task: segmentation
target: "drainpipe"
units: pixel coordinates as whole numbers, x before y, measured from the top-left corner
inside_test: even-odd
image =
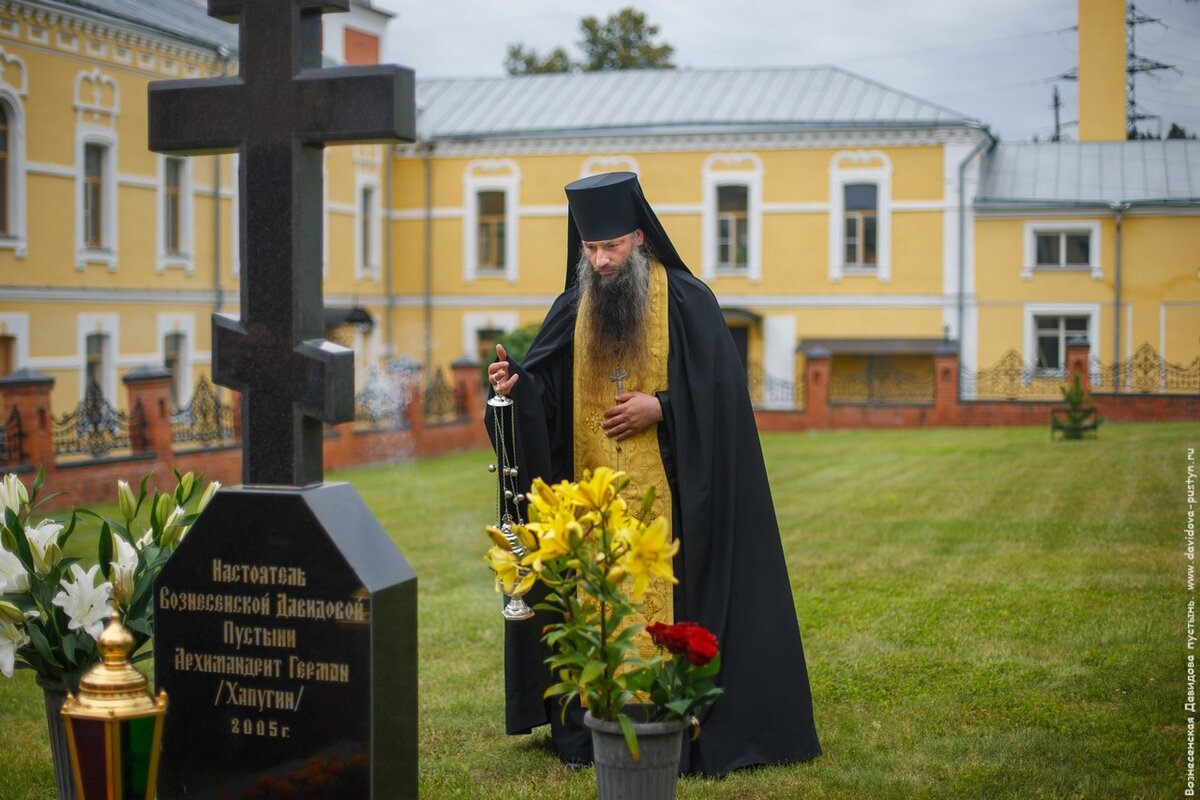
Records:
[[[1123,218],[1125,212],[1129,207],[1129,203],[1118,203],[1111,205],[1115,215],[1116,236],[1115,241],[1114,319],[1113,378],[1113,393],[1119,393],[1120,389],[1119,361],[1120,357],[1122,286]]]
[[[383,244],[384,248],[383,259],[384,284],[386,299],[385,324],[385,364],[394,358],[394,315],[396,303],[393,279],[393,186],[395,154],[395,145],[390,143],[385,146]]]
[[[432,288],[433,272],[433,235],[432,216],[433,184],[433,168],[431,157],[434,145],[430,142],[426,142],[421,147],[425,181],[424,237],[425,242],[424,285],[423,312],[424,316],[424,373],[427,380],[432,376],[433,333],[433,292]]]
[[[958,383],[961,392],[961,373],[964,354],[963,341],[965,317],[966,229],[966,208],[965,175],[968,166],[980,153],[994,145],[995,141],[987,128],[983,128],[985,138],[978,142],[968,155],[958,165],[958,217],[957,304],[956,313],[960,379]]]

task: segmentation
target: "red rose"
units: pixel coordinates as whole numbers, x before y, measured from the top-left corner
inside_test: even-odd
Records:
[[[688,622],[682,622],[669,626],[659,626],[655,633],[651,633],[652,640],[660,647],[664,647],[673,654],[679,654],[685,652],[689,636],[689,632],[696,627],[696,623]]]
[[[694,666],[702,666],[708,663],[718,654],[718,643],[714,634],[700,626],[694,626],[689,630],[686,645],[686,653],[689,660]]]
[[[660,647],[665,646],[665,640],[661,637],[668,627],[662,623],[656,622],[646,627],[646,632],[650,637],[652,641],[655,645]]]

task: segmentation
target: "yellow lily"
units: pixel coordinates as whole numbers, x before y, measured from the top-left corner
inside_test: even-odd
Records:
[[[521,575],[520,564],[517,558],[511,551],[498,547],[493,547],[488,551],[487,560],[489,565],[496,574],[496,589],[510,595],[522,595],[529,591],[536,579],[536,573],[531,571],[525,575]]]
[[[673,583],[678,583],[673,573],[672,558],[678,551],[680,542],[671,540],[666,520],[660,517],[648,525],[622,529],[618,535],[629,548],[619,563],[634,580],[631,599],[638,603],[644,595],[652,577],[662,577]]]

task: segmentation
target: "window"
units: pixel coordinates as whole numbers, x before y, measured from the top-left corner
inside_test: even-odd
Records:
[[[1064,232],[1053,233],[1037,233],[1036,238],[1036,267],[1086,267],[1090,265],[1090,234],[1086,232]]]
[[[477,192],[478,216],[478,225],[477,242],[478,246],[477,263],[480,270],[503,270],[505,266],[505,198],[503,192],[490,190]]]
[[[103,389],[106,369],[106,344],[107,336],[102,333],[93,333],[86,336],[85,384],[83,388],[85,393],[93,384]]]
[[[361,228],[360,233],[362,245],[362,266],[367,269],[372,260],[372,255],[374,247],[373,236],[372,204],[373,190],[371,186],[363,186],[360,195],[360,206],[359,211]]]
[[[484,364],[489,364],[495,360],[496,354],[495,346],[499,341],[501,337],[505,334],[504,330],[497,328],[481,328],[476,330],[477,344],[477,356],[480,362]]]
[[[165,249],[168,255],[180,255],[181,249],[182,209],[181,205],[182,175],[182,160],[177,158],[166,158],[164,165],[165,172],[164,181],[164,231]]]
[[[171,373],[170,384],[170,402],[173,407],[180,405],[182,394],[182,377],[183,367],[181,361],[184,343],[184,333],[171,333],[164,337],[163,343],[164,361],[164,367]]]
[[[877,210],[878,190],[876,184],[857,183],[844,185],[845,253],[844,266],[849,269],[874,269],[877,265]]]
[[[752,153],[716,153],[707,157],[703,165],[702,248],[701,260],[703,277],[711,280],[723,275],[744,278],[753,283],[761,279],[762,196],[763,166],[758,156]]]
[[[863,277],[883,283],[891,280],[891,257],[892,165],[888,154],[879,150],[840,151],[832,159],[829,171],[828,256],[830,283],[837,283],[848,277]]]
[[[9,375],[15,371],[16,367],[16,337],[11,335],[0,335],[0,377]]]
[[[464,169],[462,200],[463,204],[462,251],[464,280],[469,284],[480,278],[494,279],[503,278],[512,284],[518,280],[519,193],[521,177],[518,165],[511,159],[471,161]]]
[[[83,199],[84,243],[87,248],[100,249],[104,247],[104,192],[106,149],[102,144],[85,144],[84,149],[84,195]]]
[[[743,185],[729,185],[717,187],[717,203],[718,207],[717,226],[717,265],[719,269],[735,268],[746,269],[748,262],[748,188]]]
[[[1066,364],[1066,345],[1069,340],[1076,337],[1087,337],[1089,330],[1089,316],[1042,316],[1034,316],[1036,343],[1036,351],[1035,370],[1045,374],[1059,375],[1064,374]]]
[[[1035,271],[1050,273],[1058,271],[1071,272],[1090,270],[1092,279],[1099,280],[1103,278],[1099,248],[1100,222],[1095,220],[1061,220],[1043,222],[1033,221],[1024,223],[1024,261],[1021,272],[1022,280],[1032,280]]]

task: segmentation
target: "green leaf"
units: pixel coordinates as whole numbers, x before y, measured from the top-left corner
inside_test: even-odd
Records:
[[[105,580],[109,580],[111,571],[111,563],[113,559],[113,553],[114,547],[112,537],[113,535],[109,524],[106,520],[102,525],[99,535],[98,546],[98,557],[100,569]]]
[[[45,482],[44,467],[40,466],[31,488],[31,502],[35,496],[39,493]]]
[[[579,683],[584,686],[591,683],[598,677],[603,674],[607,665],[602,661],[590,660],[584,667],[580,676]]]
[[[623,713],[619,713],[616,718],[621,727],[625,740],[633,761],[640,762],[640,754],[636,735],[631,718]]]
[[[140,482],[139,491],[134,513],[135,519],[147,494],[146,489],[147,484],[152,474],[148,472],[149,473],[144,474]]]
[[[50,645],[40,627],[36,625],[29,625],[27,632],[36,650],[43,661],[52,665],[62,670],[64,665],[53,655]]]

